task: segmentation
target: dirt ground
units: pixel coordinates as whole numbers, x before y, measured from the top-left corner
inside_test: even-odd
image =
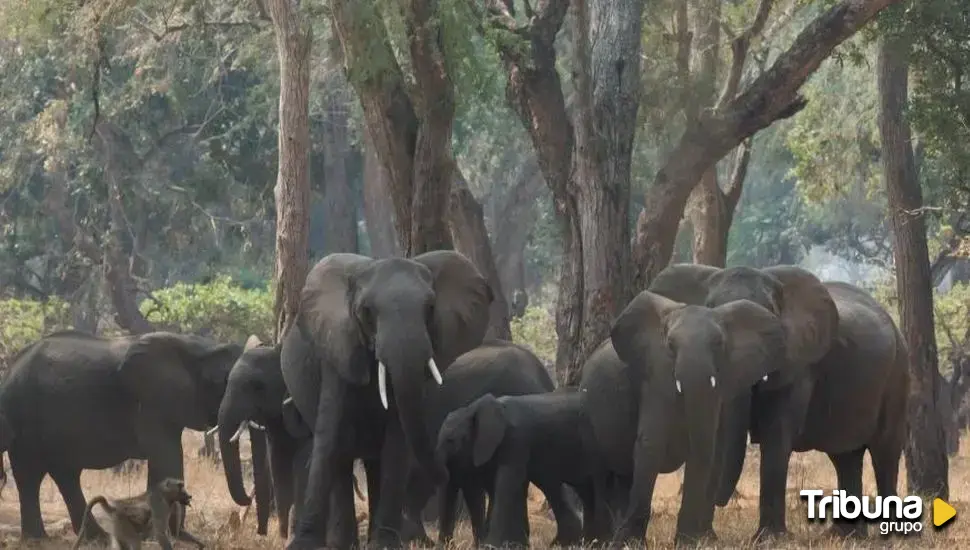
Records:
[[[970,438],[964,438],[960,455],[951,460],[950,481],[951,504],[957,509],[957,517],[944,529],[937,531],[930,524],[931,506],[924,506],[923,536],[895,537],[887,541],[872,535],[868,542],[846,542],[827,537],[824,526],[806,521],[805,502],[797,496],[800,488],[834,489],[835,471],[824,455],[815,452],[796,454],[790,466],[787,519],[791,539],[770,544],[774,548],[881,548],[892,547],[949,548],[970,547]],[[186,481],[194,500],[187,519],[187,527],[215,550],[283,549],[285,542],[276,535],[275,518],[271,519],[268,537],[264,538],[255,535],[255,510],[240,508],[232,502],[220,467],[194,456],[201,443],[201,433],[185,432]],[[20,541],[18,500],[14,480],[11,476],[0,498],[0,548],[68,549],[75,540],[64,504],[53,482],[48,477],[42,486],[41,500],[45,526],[52,540],[28,545]],[[724,508],[717,510],[715,520],[719,548],[746,548],[757,525],[758,461],[757,451],[749,451],[737,498]],[[647,534],[649,548],[671,548],[680,500],[682,470],[659,478],[654,499],[654,513]],[[99,493],[117,497],[133,495],[145,490],[145,472],[114,474],[110,470],[85,472],[81,480],[88,498]],[[530,498],[531,533],[533,548],[546,548],[555,534],[555,525],[540,495],[534,490]],[[470,548],[470,532],[467,525],[460,524],[456,549]],[[867,495],[875,494],[875,484],[867,457],[864,482]],[[357,501],[361,529],[366,529],[365,504]],[[905,472],[898,483],[901,489],[905,487]],[[878,534],[874,526],[869,532]]]

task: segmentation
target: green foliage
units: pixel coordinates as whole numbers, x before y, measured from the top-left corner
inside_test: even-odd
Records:
[[[22,300],[14,299],[0,300],[0,375],[9,366],[7,362],[19,351],[48,333],[70,328],[70,305],[57,297],[46,301]]]
[[[273,293],[268,289],[244,289],[231,276],[221,275],[208,284],[192,284],[178,283],[171,287],[155,291],[152,300],[143,300],[139,308],[149,321],[160,326],[176,327],[179,332],[193,333],[205,332],[209,337],[221,341],[243,342],[252,333],[265,342],[271,341],[273,329]]]
[[[513,342],[530,347],[540,360],[551,363],[555,361],[557,341],[555,318],[547,309],[532,306],[527,308],[523,316],[512,320],[510,324]]]

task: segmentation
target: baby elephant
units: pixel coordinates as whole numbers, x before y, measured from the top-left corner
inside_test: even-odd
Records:
[[[447,416],[440,431],[437,446],[438,458],[447,464],[451,476],[442,505],[449,505],[447,493],[454,495],[463,483],[484,487],[490,496],[483,545],[496,547],[529,545],[527,498],[529,482],[535,484],[545,495],[557,519],[558,532],[553,544],[573,545],[576,541],[566,533],[579,531],[578,517],[562,496],[563,483],[575,489],[584,506],[582,536],[587,542],[607,540],[610,528],[596,528],[604,522],[595,522],[592,471],[583,446],[584,421],[581,394],[573,389],[563,389],[548,393],[498,397],[488,394]]]

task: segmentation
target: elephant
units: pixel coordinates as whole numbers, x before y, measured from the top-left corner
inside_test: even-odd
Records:
[[[242,346],[234,343],[222,344],[201,337],[162,332],[112,338],[104,338],[71,330],[51,333],[21,351],[0,388],[0,414],[9,428],[10,440],[6,447],[19,494],[22,536],[29,539],[46,538],[39,502],[40,485],[46,474],[51,475],[65,501],[75,533],[79,532],[87,504],[80,485],[81,471],[87,469],[107,469],[127,459],[147,459],[149,487],[167,477],[183,479],[182,433],[184,429],[203,431],[217,423],[217,413],[231,367],[242,352]],[[89,517],[89,532],[95,537],[106,537],[104,531]]]
[[[298,313],[282,341],[281,362],[285,384],[297,411],[312,428],[312,446],[305,502],[288,549],[314,549],[325,543],[332,491],[336,507],[353,512],[352,477],[353,459],[363,459],[367,475],[368,497],[378,503],[369,523],[369,543],[380,548],[402,548],[401,531],[409,460],[401,459],[412,455],[436,484],[448,477],[444,467],[435,462],[434,451],[426,430],[426,381],[430,375],[440,384],[442,372],[460,355],[478,346],[484,340],[493,296],[487,281],[467,258],[453,251],[437,250],[409,258],[374,258],[341,252],[324,257],[309,272],[301,294]],[[336,546],[345,547],[353,541],[342,541]]]
[[[436,451],[441,461],[461,464],[469,479],[489,492],[489,520],[483,544],[494,547],[527,547],[529,543],[529,525],[527,511],[527,494],[530,481],[545,493],[556,517],[576,521],[575,513],[561,496],[564,482],[576,490],[583,504],[583,538],[588,542],[604,539],[610,532],[610,525],[597,529],[591,462],[585,456],[583,424],[585,420],[581,393],[574,388],[563,388],[552,392],[527,395],[497,397],[487,394],[448,415],[439,432]],[[552,545],[577,545],[577,540],[564,541],[557,536]]]
[[[663,270],[651,284],[651,289],[670,298],[694,304],[719,305],[742,296],[762,305],[782,319],[786,326],[787,361],[793,377],[756,384],[748,398],[736,401],[739,416],[748,417],[749,423],[736,422],[724,450],[724,471],[716,490],[716,505],[725,506],[733,493],[743,467],[746,437],[761,447],[759,525],[755,538],[785,534],[785,490],[791,453],[818,450],[827,453],[837,472],[839,487],[854,495],[861,495],[861,470],[864,453],[868,447],[875,470],[879,495],[895,496],[899,460],[906,435],[906,411],[908,395],[908,348],[890,316],[878,302],[856,286],[840,282],[822,282],[809,273],[793,266],[777,266],[763,269],[741,268],[722,269],[688,264],[676,264]],[[865,525],[836,521],[835,533],[840,535],[865,534]]]
[[[470,404],[483,395],[490,394],[496,396],[538,394],[553,391],[555,385],[550,375],[536,355],[526,347],[505,340],[488,339],[480,346],[458,357],[444,373],[439,392],[427,387],[429,398],[427,425],[429,439],[437,442],[439,430],[448,414]],[[452,539],[455,523],[457,490],[461,490],[468,509],[476,544],[481,538],[484,528],[484,487],[458,466],[449,469],[449,483],[437,488],[439,492],[438,524],[439,544],[445,544]],[[430,543],[421,520],[421,512],[436,488],[424,473],[423,469],[412,461],[408,479],[406,511],[407,528],[416,532],[407,534],[406,539]],[[576,513],[557,505],[563,498],[560,487],[549,489],[550,501],[558,501],[553,508],[560,513],[559,522],[562,527],[557,537],[569,543],[581,540],[581,528]]]
[[[615,318],[608,343],[602,344],[584,366],[580,387],[585,390],[597,461],[622,474],[633,474],[628,504],[611,545],[636,544],[643,540],[657,474],[671,472],[686,463],[686,473],[675,537],[684,542],[713,536],[714,488],[723,470],[720,459],[736,424],[746,425],[747,417],[737,416],[737,400],[746,399],[755,383],[776,384],[794,376],[785,358],[786,331],[783,320],[756,303],[742,298],[716,307],[683,304],[644,290]],[[630,423],[630,404],[636,402],[636,422]],[[610,380],[606,373],[619,369],[626,373]],[[629,446],[619,450],[617,442],[632,443],[632,465]],[[629,433],[617,434],[618,426],[624,426]],[[627,365],[627,369],[612,364],[618,361]]]
[[[251,336],[229,375],[226,390],[219,409],[217,430],[225,475],[230,493],[238,505],[247,506],[250,502],[243,481],[238,440],[243,430],[253,422],[264,427],[269,448],[270,477],[254,469],[255,491],[257,502],[257,534],[266,535],[270,508],[269,495],[273,495],[279,520],[278,531],[281,539],[288,539],[291,524],[300,514],[307,473],[306,465],[312,441],[312,434],[292,405],[287,394],[281,368],[279,346],[265,346],[255,336]],[[352,518],[331,519],[334,529],[350,529],[353,525]],[[357,535],[344,531],[340,536],[353,537]],[[261,505],[261,493],[265,500]]]

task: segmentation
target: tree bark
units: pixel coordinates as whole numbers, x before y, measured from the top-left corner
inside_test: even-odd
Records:
[[[275,317],[274,340],[279,343],[295,320],[299,307],[300,296],[308,270],[308,240],[310,193],[309,170],[309,92],[310,74],[309,67],[312,38],[312,28],[300,13],[298,0],[264,0],[272,21],[280,66],[279,141],[278,175],[275,190],[276,212]]]
[[[797,93],[799,89],[836,47],[873,19],[879,11],[902,0],[842,0],[819,16],[800,33],[789,48],[746,89],[734,97],[724,97],[720,109],[714,112],[700,113],[694,123],[688,125],[676,146],[657,173],[645,197],[644,208],[639,215],[633,253],[635,269],[634,288],[638,290],[647,288],[651,280],[669,263],[680,220],[689,196],[704,174],[730,150],[774,121],[792,116],[803,108],[806,100]]]
[[[487,21],[500,33],[510,34],[516,38],[498,42],[507,73],[507,98],[530,134],[545,181],[551,190],[563,240],[563,250],[556,315],[558,343],[556,368],[560,382],[569,386],[577,382],[580,367],[592,351],[606,338],[613,318],[630,298],[628,219],[632,144],[639,103],[639,82],[642,0],[599,2],[587,7],[585,0],[577,3],[577,125],[571,124],[556,66],[555,39],[564,21],[570,2],[563,0],[539,3],[526,26],[518,24],[507,4],[494,0],[485,2],[492,17]]]
[[[389,183],[385,168],[378,157],[377,152],[369,137],[369,132],[364,131],[364,155],[363,192],[364,214],[372,257],[379,258],[383,257],[400,256],[401,252],[395,231],[394,206],[390,198]]]
[[[350,151],[348,135],[349,118],[347,110],[350,98],[345,85],[338,83],[331,92],[323,140],[324,171],[323,180],[325,250],[327,254],[341,252],[358,253],[357,207],[354,190],[347,173],[346,161]]]
[[[693,263],[722,267],[726,266],[730,229],[735,211],[741,195],[750,157],[749,141],[744,141],[740,147],[730,181],[724,190],[720,186],[716,169],[712,167],[705,174],[690,196],[688,209],[693,235]]]
[[[471,260],[481,273],[486,277],[494,297],[490,307],[490,318],[487,336],[507,340],[512,340],[509,322],[509,308],[493,255],[482,207],[472,193],[458,166],[453,169],[456,179],[451,189],[449,221],[456,249]]]
[[[932,285],[921,190],[916,172],[909,125],[904,113],[908,100],[908,45],[898,40],[884,39],[880,45],[878,59],[878,86],[880,102],[879,124],[882,146],[882,162],[891,222],[901,329],[909,348],[910,360],[909,435],[905,451],[909,494],[948,499],[948,461],[943,427],[936,406],[940,390],[935,337]]]
[[[408,257],[432,250],[453,248],[447,221],[449,193],[453,175],[451,141],[454,112],[453,88],[445,63],[435,2],[427,0],[410,0],[405,10],[405,21],[415,85],[415,98],[409,96],[403,73],[394,56],[380,10],[374,0],[333,0],[331,13],[334,26],[340,37],[346,61],[348,79],[354,87],[362,106],[367,131],[387,174],[395,210],[395,224],[402,251]]]
[[[505,194],[493,217],[494,235],[493,252],[506,300],[510,307],[510,314],[514,317],[522,315],[527,304],[525,272],[525,248],[529,240],[532,225],[535,221],[536,203],[543,184],[538,165],[532,157],[516,173],[516,179],[510,191]]]

